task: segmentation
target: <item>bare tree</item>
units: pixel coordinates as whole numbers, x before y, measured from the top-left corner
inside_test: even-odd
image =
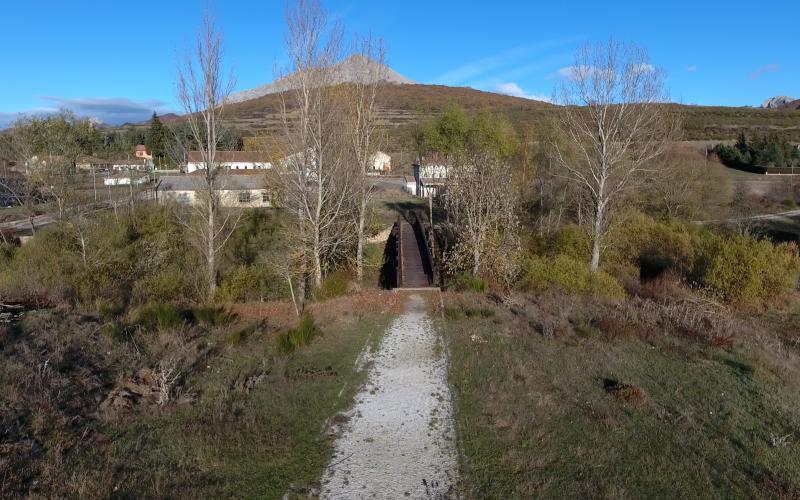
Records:
[[[651,65],[646,51],[633,45],[623,45],[612,40],[605,44],[584,47],[577,52],[571,74],[559,85],[558,96],[562,105],[560,128],[566,140],[563,144],[554,143],[558,163],[567,176],[584,190],[590,202],[590,234],[592,238],[591,267],[595,271],[599,266],[603,240],[613,216],[614,205],[622,193],[642,177],[648,170],[651,161],[660,156],[674,138],[678,129],[677,120],[669,112],[663,81],[663,72]]]
[[[512,126],[506,120],[485,116],[478,116],[468,120],[466,130],[460,135],[466,139],[462,147],[450,148],[446,195],[444,199],[444,206],[456,229],[458,242],[453,256],[456,262],[466,259],[468,263],[465,267],[470,270],[473,276],[479,276],[486,266],[486,256],[490,249],[500,250],[506,244],[516,241],[517,220],[516,216],[517,192],[506,183],[514,176],[511,159],[516,147],[515,135]]]
[[[234,231],[239,215],[223,209],[218,190],[218,181],[221,165],[217,158],[217,149],[221,139],[224,116],[224,104],[234,85],[232,76],[227,78],[223,76],[222,39],[207,12],[203,24],[197,35],[194,57],[188,56],[178,71],[177,93],[185,113],[192,136],[190,144],[200,152],[203,166],[199,175],[200,187],[198,199],[192,206],[191,214],[183,223],[196,238],[196,244],[206,263],[207,285],[207,298],[212,301],[216,290],[217,256]]]
[[[345,111],[347,119],[346,133],[349,139],[355,170],[352,189],[357,207],[357,222],[356,275],[359,282],[363,281],[363,267],[365,239],[365,228],[367,213],[373,190],[373,185],[368,175],[372,162],[382,140],[380,135],[378,115],[378,96],[381,85],[385,83],[385,53],[382,41],[376,41],[370,36],[356,40],[355,56],[363,71],[346,89]]]
[[[331,28],[328,24],[328,16],[317,0],[299,0],[292,6],[287,7],[286,16],[288,30],[286,45],[290,63],[289,72],[282,78],[289,90],[282,95],[282,126],[289,154],[276,165],[285,207],[293,217],[293,240],[300,246],[301,266],[310,265],[315,287],[321,287],[326,264],[352,239],[354,232],[346,223],[351,207],[351,185],[344,159],[340,100],[335,89],[334,67],[340,56],[342,29],[338,23]],[[309,273],[302,269],[298,294],[302,300],[306,293],[305,278]]]

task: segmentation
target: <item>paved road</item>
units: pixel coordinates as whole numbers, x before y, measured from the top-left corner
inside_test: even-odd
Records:
[[[437,347],[437,337],[421,296],[414,294],[407,298],[406,311],[394,321],[382,342],[379,352],[373,357],[367,384],[357,396],[354,408],[347,414],[349,421],[340,429],[341,433],[335,444],[335,454],[323,477],[320,495],[323,499],[383,498],[388,499],[454,499],[458,470],[455,450],[452,400],[447,380],[446,350]]]

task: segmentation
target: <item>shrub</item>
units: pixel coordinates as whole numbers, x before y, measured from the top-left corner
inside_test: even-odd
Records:
[[[195,307],[191,312],[195,322],[207,327],[217,327],[227,325],[233,321],[234,316],[222,307],[210,306]]]
[[[112,321],[102,324],[98,332],[104,337],[112,341],[117,341],[122,335],[122,329],[118,323]]]
[[[277,341],[277,346],[279,351],[285,353],[292,352],[299,347],[306,346],[310,344],[317,336],[321,335],[321,332],[316,325],[311,315],[306,312],[301,318],[300,323],[297,327],[279,335]]]
[[[587,263],[565,255],[559,255],[555,257],[546,257],[532,256],[526,262],[521,282],[524,289],[542,291],[552,286],[558,287],[568,293],[578,293],[609,297],[620,298],[625,296],[624,289],[615,279],[603,270],[592,271]]]
[[[757,240],[751,236],[741,237],[736,236],[727,238],[707,238],[704,245],[704,254],[699,263],[697,274],[701,283],[711,289],[725,301],[749,304],[764,303],[774,300],[791,292],[797,285],[797,279],[800,272],[800,260],[796,246],[789,244],[776,245],[766,240]]]
[[[326,276],[321,287],[315,292],[315,298],[318,300],[327,300],[346,295],[348,290],[348,282],[345,276],[341,272],[337,271]]]
[[[122,314],[125,310],[125,303],[120,301],[114,301],[102,299],[98,299],[96,302],[96,309],[101,316],[106,319],[112,319]]]
[[[253,329],[252,327],[248,327],[241,329],[235,330],[230,333],[226,336],[226,342],[230,345],[234,346],[240,344],[252,333]]]
[[[455,283],[456,290],[463,291],[468,291],[480,293],[484,293],[487,289],[486,281],[482,278],[468,273],[464,273],[457,276]]]
[[[178,327],[185,321],[181,313],[175,306],[166,303],[158,304],[143,306],[134,311],[133,316],[134,322],[149,330],[166,330]]]
[[[693,234],[690,228],[676,221],[659,221],[639,212],[628,212],[621,217],[608,239],[612,246],[607,254],[607,260],[613,263],[636,265],[640,271],[640,277],[646,279],[656,277],[667,271],[672,271],[681,276],[686,275],[690,270],[695,257],[695,249],[693,243]]]
[[[577,260],[589,260],[591,247],[591,238],[581,227],[576,224],[567,224],[559,230],[547,246],[548,254],[552,256],[561,255],[565,255]]]
[[[217,299],[224,302],[250,302],[285,298],[289,294],[284,279],[270,272],[267,266],[260,264],[253,265],[242,265],[234,267],[221,281],[217,291]]]

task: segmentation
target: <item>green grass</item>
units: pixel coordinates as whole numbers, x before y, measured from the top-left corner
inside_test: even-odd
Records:
[[[366,372],[354,370],[354,362],[367,342],[377,342],[390,319],[376,314],[360,319],[347,315],[324,329],[324,334],[288,356],[277,352],[271,335],[252,333],[227,343],[230,351],[190,378],[189,385],[197,399],[195,403],[151,412],[149,416],[119,425],[107,425],[100,431],[112,437],[112,444],[102,453],[84,455],[83,460],[90,479],[94,474],[101,482],[120,482],[115,496],[187,498],[280,498],[290,489],[301,495],[304,488],[317,482],[332,453],[332,438],[323,431],[326,420],[347,409]]]
[[[456,426],[462,456],[463,489],[467,498],[573,498],[596,497],[629,498],[750,498],[791,497],[800,494],[800,396],[789,372],[782,371],[778,354],[743,346],[728,350],[666,332],[651,333],[639,328],[633,337],[614,338],[614,332],[601,331],[584,318],[573,320],[573,329],[549,339],[532,326],[545,309],[559,310],[557,304],[539,305],[532,316],[513,314],[498,305],[495,317],[449,315],[443,326],[451,353],[450,376],[457,407]],[[475,308],[473,297],[467,305],[457,303],[449,306]]]

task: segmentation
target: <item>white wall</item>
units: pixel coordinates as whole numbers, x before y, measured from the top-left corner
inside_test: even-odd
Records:
[[[267,192],[261,188],[257,190],[222,190],[218,191],[222,206],[234,208],[247,208],[272,207],[271,202],[264,200],[263,195]],[[159,200],[162,202],[175,202],[183,204],[194,204],[199,198],[196,191],[159,191]],[[250,195],[250,202],[239,202],[239,194],[243,192],[248,192]]]
[[[131,184],[131,177],[107,177],[103,179],[103,181],[105,186],[127,185]],[[148,178],[145,176],[143,176],[138,178],[133,181],[135,185],[140,185],[148,182]]]
[[[371,166],[372,170],[383,172],[387,172],[391,171],[391,156],[385,153],[381,152],[377,152],[370,158]]]
[[[267,162],[263,163],[251,162],[229,162],[221,165],[221,168],[235,170],[245,170],[264,169],[268,169],[272,167],[271,163]],[[186,170],[188,174],[198,170],[204,169],[205,166],[203,162],[187,162]]]
[[[443,165],[425,165],[420,167],[420,176],[423,178],[433,178],[438,179],[447,177],[447,167]]]

